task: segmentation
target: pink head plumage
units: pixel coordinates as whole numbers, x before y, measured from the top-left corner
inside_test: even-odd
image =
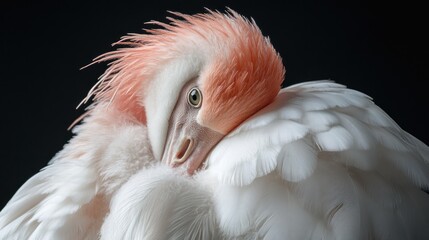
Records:
[[[202,78],[206,79],[202,85],[202,89],[205,101],[201,111],[201,120],[204,124],[222,133],[227,133],[243,121],[271,102],[277,96],[284,78],[285,70],[280,57],[271,44],[268,39],[263,36],[260,30],[254,22],[251,22],[230,9],[230,14],[226,15],[222,15],[218,13],[207,16],[200,24],[213,31],[219,31],[222,42],[230,42],[230,48],[227,53],[216,56],[212,66],[205,74]]]
[[[120,110],[130,114],[143,123],[147,122],[144,107],[139,98],[144,91],[144,82],[151,79],[166,61],[177,56],[182,50],[183,43],[190,40],[202,42],[208,48],[215,48],[210,63],[210,67],[204,68],[200,74],[200,78],[205,80],[201,83],[201,89],[204,97],[198,120],[204,125],[223,133],[227,133],[241,122],[274,100],[279,90],[284,77],[285,71],[280,57],[274,49],[267,38],[262,35],[255,23],[250,21],[230,9],[226,15],[208,10],[208,13],[192,15],[172,13],[183,20],[168,18],[172,23],[168,24],[153,21],[148,23],[157,24],[163,28],[147,30],[147,34],[129,34],[114,44],[128,46],[102,55],[96,58],[92,64],[105,61],[111,61],[107,70],[100,78],[99,82],[92,88],[84,102],[92,96],[96,102],[108,102]]]

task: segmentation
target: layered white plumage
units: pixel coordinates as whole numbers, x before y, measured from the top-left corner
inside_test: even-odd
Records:
[[[361,93],[331,82],[322,81],[305,83],[292,86],[282,90],[275,102],[244,123],[222,141],[212,152],[207,170],[220,184],[216,196],[236,196],[229,202],[224,202],[219,198],[218,208],[219,223],[222,230],[229,233],[240,234],[256,231],[258,235],[289,236],[293,239],[424,239],[429,238],[429,196],[419,188],[428,188],[429,178],[429,148],[424,144],[404,131],[366,96]],[[279,217],[273,222],[263,222],[273,216]],[[268,227],[268,233],[260,231]]]
[[[17,192],[0,213],[0,239],[97,239],[99,229],[108,210],[110,195],[116,191],[130,176],[153,160],[150,147],[147,143],[147,132],[145,126],[130,125],[127,120],[122,119],[122,115],[112,109],[106,112],[104,108],[98,108],[82,124],[74,129],[75,137],[51,160],[50,164],[26,182]],[[123,122],[122,125],[111,125],[117,122]]]
[[[212,148],[201,170],[191,176],[160,161],[165,153],[172,125],[181,125],[171,116],[187,119],[177,108],[192,109],[197,123],[206,128],[215,125],[214,132],[225,131],[234,124],[220,124],[212,119],[229,120],[221,114],[214,118],[207,109],[202,113],[196,108],[189,107],[181,94],[189,85],[203,87],[216,87],[216,83],[231,84],[213,91],[212,100],[229,95],[224,100],[235,110],[240,110],[234,104],[238,99],[237,86],[254,86],[248,80],[277,84],[284,73],[277,55],[255,25],[231,11],[229,15],[214,13],[196,16],[180,15],[190,22],[174,20],[172,25],[161,24],[167,30],[155,30],[153,39],[144,34],[125,38],[138,47],[117,51],[104,56],[106,61],[116,59],[97,84],[101,90],[95,93],[98,101],[91,106],[82,123],[73,129],[75,135],[44,169],[26,182],[17,192],[0,213],[0,239],[342,239],[429,239],[429,195],[421,189],[429,189],[429,147],[403,130],[366,95],[330,81],[307,82],[282,89],[274,101],[244,121]],[[113,99],[120,91],[122,103],[111,105],[104,94],[106,89],[112,90]],[[218,73],[225,79],[223,66],[228,66],[233,76],[228,82],[215,78]],[[266,66],[252,66],[256,63],[278,66],[267,70]],[[255,96],[254,92],[248,91],[243,97]],[[220,107],[203,101],[203,106]],[[272,92],[268,91],[260,96],[267,96],[266,102]],[[258,74],[256,78],[247,78],[250,73]],[[256,35],[250,40],[243,33]],[[250,113],[242,111],[236,118]],[[143,84],[139,81],[144,77],[148,78]],[[266,76],[277,76],[273,81]],[[247,107],[260,108],[250,103]]]
[[[3,210],[0,215],[1,239],[96,239],[101,225],[101,239],[253,239],[257,238],[276,239],[425,239],[429,237],[429,196],[419,189],[428,186],[428,147],[404,131],[364,94],[326,80],[295,85],[282,90],[276,101],[239,126],[216,146],[209,157],[206,168],[193,177],[183,176],[165,166],[154,163],[149,149],[145,148],[146,135],[144,127],[125,127],[114,132],[107,132],[102,120],[88,122],[99,124],[99,135],[85,135],[85,124],[76,130],[81,138],[73,139],[48,167],[27,182]],[[93,198],[99,191],[114,194],[107,219],[97,218],[107,213],[108,197],[104,196],[96,202]],[[85,155],[68,156],[69,147],[88,147]],[[100,213],[94,213],[84,208],[92,204],[101,208]],[[100,163],[92,158],[102,159],[107,167],[87,166]],[[98,138],[96,146],[84,144],[91,138]],[[95,177],[98,173],[103,176],[103,182],[97,182]]]
[[[214,239],[419,239],[429,238],[429,196],[419,188],[428,186],[428,147],[404,131],[365,95],[332,82],[322,81],[299,84],[282,90],[275,102],[241,125],[217,145],[210,156],[208,166],[192,179],[178,175],[161,167],[142,171],[125,185],[123,194],[119,194],[114,198],[110,215],[107,219],[108,227],[103,228],[104,236],[115,236],[114,238],[142,236],[136,239],[211,239],[207,235]],[[128,231],[118,236],[113,223],[121,222],[134,228],[119,228]],[[155,226],[162,226],[156,232],[151,230]],[[142,233],[135,229],[149,229]]]

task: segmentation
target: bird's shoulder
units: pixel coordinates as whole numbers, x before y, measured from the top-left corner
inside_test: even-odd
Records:
[[[365,171],[384,171],[381,166],[384,162],[396,170],[407,179],[420,186],[427,186],[429,182],[429,147],[405,131],[364,93],[346,87],[332,81],[324,80],[307,82],[296,84],[281,90],[274,102],[269,105],[244,122],[220,142],[210,155],[208,164],[211,170],[221,181],[236,185],[246,185],[250,183],[256,178],[275,171],[286,181],[297,182],[307,178],[314,172],[320,160],[334,161],[342,166],[355,168]]]

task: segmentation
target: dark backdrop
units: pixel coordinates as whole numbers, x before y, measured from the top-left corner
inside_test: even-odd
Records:
[[[5,0],[0,3],[1,21],[1,57],[0,73],[1,95],[1,171],[0,178],[1,190],[0,209],[26,179],[39,171],[68,140],[72,136],[67,128],[84,110],[75,108],[105,68],[103,63],[82,71],[78,70],[100,54],[113,49],[110,45],[128,32],[141,32],[144,22],[151,20],[165,20],[168,10],[190,13],[205,12],[204,7],[221,10],[228,6],[248,17],[253,17],[265,35],[270,36],[272,42],[283,58],[287,71],[285,85],[311,80],[330,79],[366,93],[406,130],[429,144],[427,83],[428,77],[428,42],[424,35],[428,28],[423,6],[407,1],[402,3],[367,1],[295,1],[280,3],[265,1],[217,1],[213,3],[198,1],[141,1],[135,2],[117,1],[110,3],[105,1],[86,3],[52,3],[37,1],[30,3]]]

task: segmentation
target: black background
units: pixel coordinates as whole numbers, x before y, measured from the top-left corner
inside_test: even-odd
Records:
[[[83,112],[84,108],[74,109],[106,67],[103,63],[84,70],[78,70],[99,54],[112,50],[111,44],[127,33],[134,32],[140,33],[144,22],[151,20],[165,21],[168,9],[190,14],[204,12],[204,7],[221,10],[228,6],[247,17],[253,17],[265,35],[269,36],[276,49],[280,52],[287,70],[285,85],[311,80],[331,79],[372,96],[377,104],[381,107],[406,130],[427,144],[429,143],[427,82],[429,65],[427,40],[424,36],[429,28],[424,6],[408,1],[399,3],[374,1],[298,1],[279,3],[267,1],[254,2],[250,1],[153,1],[148,2],[104,1],[90,3],[71,1],[67,3],[35,1],[31,2],[5,1],[0,2],[1,22],[1,63],[0,67],[2,135],[0,187],[1,191],[0,208],[27,179],[39,171],[68,140],[72,135],[66,128]]]

